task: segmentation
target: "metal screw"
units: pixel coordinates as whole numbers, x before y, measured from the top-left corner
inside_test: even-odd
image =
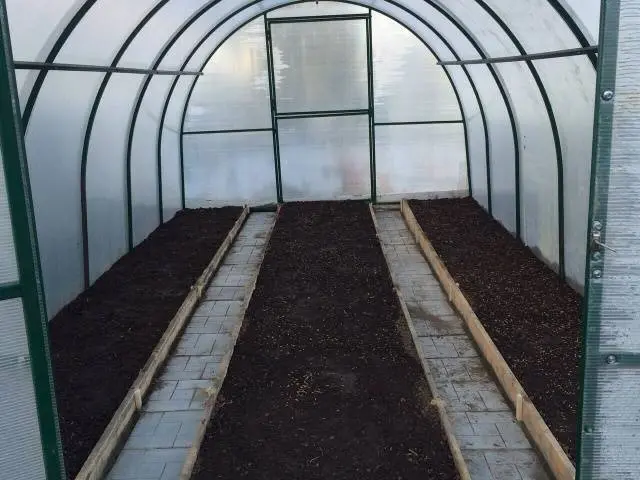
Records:
[[[606,357],[606,363],[610,365],[617,363],[617,359],[615,355],[611,354]]]
[[[592,427],[588,425],[587,424],[584,428],[584,432],[588,434],[592,433],[593,431]]]
[[[599,261],[602,259],[602,255],[601,252],[597,251],[593,253],[592,257],[593,261]]]
[[[609,90],[605,90],[602,94],[602,99],[605,101],[609,101],[613,99],[614,95],[613,91]]]
[[[598,269],[597,269],[593,271],[593,277],[596,278],[601,278],[602,276],[602,271]]]
[[[600,221],[594,221],[593,224],[593,229],[597,231],[600,231],[602,229],[602,225]]]

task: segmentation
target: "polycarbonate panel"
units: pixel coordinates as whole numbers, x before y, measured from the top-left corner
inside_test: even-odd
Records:
[[[587,57],[570,57],[568,58],[543,60],[534,62],[543,81],[552,104],[559,132],[563,155],[564,187],[564,209],[565,271],[568,281],[580,290],[584,284],[585,253],[587,232],[593,125],[596,72]]]
[[[4,170],[4,164],[2,160],[1,151],[0,153],[0,284],[10,283],[18,281],[18,269],[14,243],[9,202],[5,181]]]
[[[205,75],[199,78],[191,98],[186,118],[185,131],[191,131],[260,128],[271,128],[271,113],[269,101],[269,90],[264,22],[262,18],[258,18],[241,29],[220,47],[204,70]]]
[[[120,61],[119,66],[146,68],[152,65],[157,56],[174,33],[178,31],[185,22],[194,15],[205,5],[211,3],[209,0],[172,0],[167,3],[142,29],[135,38]]]
[[[435,125],[393,125],[376,127],[376,157],[377,191],[381,200],[399,200],[405,198],[426,198],[460,196],[468,193],[465,138],[462,124],[437,124]]]
[[[115,74],[111,78],[104,93],[96,115],[90,142],[86,170],[87,210],[90,277],[92,283],[128,251],[127,228],[126,163],[126,146],[132,105],[143,77],[137,75]]]
[[[320,111],[348,109],[368,109],[368,84],[367,61],[366,26],[364,20],[348,20],[310,23],[295,23],[275,24],[271,25],[276,87],[277,108],[279,112]]]
[[[584,332],[586,336],[585,369],[582,379],[582,426],[579,477],[585,480],[640,478],[640,438],[638,434],[640,423],[640,396],[638,392],[640,377],[640,268],[640,166],[638,162],[640,115],[640,45],[637,40],[640,29],[640,8],[637,0],[605,3],[606,12],[599,62],[600,82],[598,96],[597,138],[595,151],[592,223],[592,230],[601,234],[600,241],[608,247],[590,255],[588,260],[589,274]]]
[[[135,246],[143,241],[160,223],[159,202],[159,178],[157,141],[159,133],[159,122],[162,111],[163,101],[166,97],[173,78],[166,76],[154,76],[150,83],[143,101],[136,121],[131,152],[131,171],[133,230],[133,242]]]
[[[25,70],[15,70],[16,82],[17,86],[21,112],[23,112],[29,94],[28,89],[29,71]]]
[[[372,12],[372,29],[375,117],[377,122],[391,122],[457,120],[461,119],[460,107],[450,83],[442,67],[438,66],[436,58],[415,35],[395,21],[381,14]]]
[[[565,4],[566,9],[579,26],[583,26],[582,30],[592,45],[598,45],[600,22],[600,14],[601,0],[559,0],[561,4]]]
[[[360,6],[351,4],[328,1],[324,1],[318,2],[314,1],[312,2],[305,2],[287,6],[272,11],[267,14],[267,18],[275,17],[279,18],[284,17],[300,17],[307,16],[330,15],[367,14],[368,10]]]
[[[6,0],[13,54],[16,60],[43,61],[61,32],[72,17],[85,0],[59,0],[53,1],[31,0]]]
[[[163,202],[164,217],[165,221],[172,218],[174,214],[182,208],[182,168],[181,164],[180,129],[182,115],[187,93],[194,79],[181,76],[170,98],[163,128],[162,145],[162,168]]]
[[[43,278],[48,313],[50,318],[84,289],[80,191],[81,152],[88,115],[99,83],[104,75],[97,73],[52,71],[48,73],[35,106],[25,138]]]
[[[117,51],[127,37],[155,4],[159,0],[138,0],[134,1],[126,0],[99,0],[90,8],[65,42],[63,47],[56,58],[56,62],[65,63],[78,63],[102,65],[109,65]]]
[[[19,298],[0,302],[0,319],[2,319],[0,334],[0,473],[3,479],[30,480],[46,478],[44,466],[34,387],[33,383],[22,302]]]
[[[368,198],[371,194],[370,183],[369,117],[365,115],[344,117],[329,117],[283,120],[279,120],[280,159],[281,163],[283,197],[285,201],[310,200],[330,200]]]
[[[197,135],[188,135],[184,137],[184,152],[186,204],[188,208],[234,205],[271,203],[276,201],[275,165],[273,155],[273,137],[271,132],[246,132],[236,133]]]

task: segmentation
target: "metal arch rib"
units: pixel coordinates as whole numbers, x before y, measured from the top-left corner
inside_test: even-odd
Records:
[[[436,35],[450,51],[457,60],[461,58],[449,43],[434,27],[403,5],[388,0],[387,3],[391,4],[412,16]],[[474,93],[482,119],[485,138],[487,165],[489,169],[489,146],[487,122],[483,106],[476,87],[467,69],[463,67],[465,73]],[[180,160],[183,177],[182,182],[182,200],[184,208],[184,165],[182,135],[184,131],[184,125],[186,114],[186,110],[197,81],[193,81],[182,109],[180,144]],[[170,100],[178,81],[176,78],[167,95],[159,127],[158,144],[158,161],[160,162],[162,134],[162,128]],[[413,33],[420,42],[439,60],[439,56],[421,37],[399,20],[384,12],[375,10],[379,13],[399,23]],[[448,78],[458,102],[461,114],[465,114],[456,84],[445,67],[443,70]],[[222,24],[245,9],[259,2],[255,1],[242,7],[222,20],[210,33],[207,37],[211,35]],[[469,183],[471,187],[468,139],[466,121],[463,121],[464,134],[467,153],[467,162]],[[226,37],[206,58],[201,67],[202,70],[226,39]],[[194,48],[181,68],[186,68],[187,64],[206,38]],[[352,1],[346,1],[342,3],[349,3],[369,7],[369,5]],[[306,0],[301,0],[281,5],[275,8],[302,2]],[[233,31],[229,36],[243,26],[246,22]]]
[[[90,269],[89,250],[88,227],[88,214],[86,181],[88,157],[89,146],[95,120],[100,103],[112,74],[107,72],[104,76],[100,86],[96,94],[88,119],[84,137],[82,150],[80,179],[81,185],[81,219],[84,280],[85,288],[88,288],[90,284]],[[160,10],[169,0],[161,0],[147,13],[134,29],[123,43],[111,62],[111,66],[116,67],[128,48],[142,29]]]
[[[542,97],[548,116],[553,135],[554,147],[556,152],[557,172],[558,217],[559,276],[563,279],[565,278],[564,215],[564,173],[562,148],[560,136],[551,101],[548,95],[544,84],[535,66],[531,60],[527,60],[526,63]],[[492,8],[483,0],[475,0],[492,18],[504,31],[517,49],[523,56],[528,54],[516,36],[508,26]]]

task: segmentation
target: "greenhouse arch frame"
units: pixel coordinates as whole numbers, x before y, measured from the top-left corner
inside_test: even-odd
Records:
[[[64,477],[46,323],[120,259],[181,210],[190,207],[185,136],[213,132],[188,129],[194,97],[221,48],[251,22],[264,17],[271,127],[224,129],[212,133],[271,132],[275,183],[274,204],[288,201],[283,193],[278,120],[304,117],[278,111],[269,13],[310,0],[144,0],[135,4],[126,0],[58,0],[40,6],[38,0],[0,0],[3,42],[0,103],[4,119],[0,128],[4,174],[0,207],[6,209],[6,281],[0,281],[0,308],[5,303],[9,327],[19,338],[19,358],[29,358],[18,374],[28,374],[34,383],[22,408],[38,414],[29,441],[40,440],[28,457],[35,476]],[[461,123],[467,183],[455,194],[471,196],[496,220],[585,298],[584,343],[580,475],[590,479],[606,460],[595,454],[608,441],[602,397],[610,392],[596,378],[613,365],[630,368],[637,364],[632,325],[604,311],[624,275],[612,268],[608,286],[606,261],[621,269],[633,254],[618,245],[604,257],[591,255],[597,248],[610,248],[599,240],[607,215],[622,224],[606,241],[628,239],[634,212],[625,209],[615,218],[613,197],[633,194],[633,185],[625,184],[611,165],[617,160],[625,168],[635,145],[622,143],[611,131],[622,123],[624,112],[615,110],[616,83],[628,89],[626,100],[633,98],[633,88],[620,77],[637,75],[624,60],[637,58],[627,32],[632,30],[637,0],[525,0],[515,5],[510,0],[323,0],[319,3],[359,6],[369,13],[343,14],[366,21],[368,106],[363,109],[316,111],[309,118],[342,114],[369,116],[370,202],[388,201],[377,189],[376,126]],[[396,22],[412,34],[436,61],[457,103],[460,118],[376,122],[371,12]],[[630,332],[627,341],[614,342],[606,332]],[[418,192],[389,192],[389,198]],[[640,283],[635,271],[624,277]],[[446,191],[419,192],[440,197]],[[0,400],[0,409],[17,404]],[[600,437],[591,434],[600,420]],[[65,105],[63,86],[71,94]],[[526,16],[539,15],[539,25]]]

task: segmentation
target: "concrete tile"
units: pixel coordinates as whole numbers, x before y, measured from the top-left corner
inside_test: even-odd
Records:
[[[459,435],[457,438],[462,449],[473,449],[477,450],[498,449],[502,449],[506,448],[505,444],[501,436],[497,435],[492,436],[488,435],[477,435],[469,436]]]
[[[148,400],[143,406],[143,411],[150,412],[158,412],[175,411],[188,410],[190,401],[186,400]]]
[[[134,427],[130,435],[133,436],[137,436],[152,435],[158,425],[162,419],[163,413],[159,412],[143,412],[138,418]]]
[[[468,415],[469,421],[472,423],[505,423],[514,422],[514,415],[510,412],[469,412]]]
[[[200,379],[202,373],[195,371],[164,371],[159,378],[162,380],[188,380],[192,379],[195,380]],[[183,358],[188,358],[187,356]]]
[[[503,465],[488,465],[495,480],[521,480],[521,476],[518,470],[515,465],[509,464]]]
[[[172,448],[182,423],[167,423],[161,422],[157,427],[153,434],[141,436],[130,436],[126,444],[126,449],[141,449],[164,448]]]
[[[199,422],[203,416],[200,413],[186,410],[182,411],[167,412],[163,413],[163,421],[168,422],[180,422],[184,425],[185,424],[190,424]]]
[[[150,396],[149,397],[150,400],[167,400],[171,399],[172,394],[177,384],[177,381],[163,381],[161,380],[156,383]]]
[[[210,315],[212,309],[216,301],[212,301],[206,300],[200,303],[196,309],[193,314],[193,316],[206,316]]]
[[[496,425],[499,432],[508,447],[516,449],[524,448],[525,449],[531,448],[530,443],[521,428],[519,424],[511,422],[505,423],[497,423]]]
[[[170,398],[173,400],[187,400],[192,401],[196,393],[196,390],[192,389],[176,389],[173,393],[172,397]]]
[[[485,404],[489,410],[494,410],[499,411],[510,410],[510,407],[503,396],[500,392],[481,390],[479,392]]]
[[[523,480],[550,480],[550,478],[541,464],[536,464],[528,466],[517,466],[518,471],[520,474]]]
[[[159,480],[175,480],[179,479],[181,470],[184,462],[167,462],[165,466],[162,476]]]
[[[467,417],[465,412],[453,412],[448,414],[450,420],[456,437],[461,435],[465,435],[470,436],[475,434],[475,433]]]
[[[171,357],[168,361],[165,366],[165,371],[183,371],[189,359],[185,357]]]
[[[463,456],[467,465],[470,475],[473,480],[495,480],[492,475],[483,453],[470,450],[463,451]]]

